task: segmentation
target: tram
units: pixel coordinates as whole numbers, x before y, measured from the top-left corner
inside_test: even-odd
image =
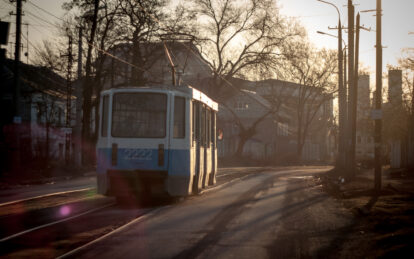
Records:
[[[97,159],[97,181],[98,193],[120,197],[131,195],[167,193],[172,196],[184,196],[199,192],[207,186],[215,184],[217,169],[216,116],[219,105],[203,93],[189,86],[155,86],[153,87],[128,87],[105,90],[101,93],[99,133],[96,147]]]

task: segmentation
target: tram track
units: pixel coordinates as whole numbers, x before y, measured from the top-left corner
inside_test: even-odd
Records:
[[[35,227],[31,228],[15,234],[0,239],[0,243],[3,242],[10,240],[31,232],[54,225],[60,223],[74,219],[102,209],[115,205],[115,203],[110,203],[103,206],[96,208],[91,209],[89,210],[70,217],[55,221],[45,224]]]
[[[130,201],[125,204],[116,204],[114,198],[101,196],[95,193],[90,197],[83,197],[91,192],[90,188],[80,190],[44,195],[23,200],[11,202],[0,207],[0,253],[0,257],[23,257],[62,258],[71,257],[79,251],[87,249],[91,245],[128,227],[169,207],[173,207],[174,203],[182,201],[171,202],[173,200],[157,201],[152,204],[143,206],[137,205],[128,207],[132,204],[137,204],[136,201]],[[208,192],[220,189],[238,180],[242,180],[258,170],[240,170],[242,171],[218,179],[217,185],[204,191]],[[74,208],[71,214],[63,218],[53,219],[53,215],[66,207]],[[11,227],[17,223],[21,225],[19,231],[3,231],[6,225]],[[23,207],[33,207],[31,211],[17,211]],[[44,208],[42,204],[52,205],[53,206]],[[30,223],[28,226],[26,220]]]
[[[0,257],[24,257],[28,256],[33,257],[44,257],[48,258],[55,257],[68,252],[105,235],[141,217],[153,209],[141,208],[125,208],[113,202],[105,204],[60,220],[54,221],[31,228],[22,231],[2,238],[0,241]]]
[[[15,204],[24,202],[31,201],[38,199],[60,195],[69,194],[80,192],[89,191],[96,189],[91,187],[89,188],[85,188],[74,190],[58,192],[41,195],[31,197],[27,198],[10,201],[6,202],[0,203],[0,207],[2,207]]]

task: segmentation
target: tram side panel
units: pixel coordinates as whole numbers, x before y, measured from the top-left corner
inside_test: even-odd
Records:
[[[110,104],[111,100],[109,94],[102,97],[100,104],[100,113],[99,135],[97,143],[96,153],[97,161],[97,185],[98,193],[103,194],[107,194],[108,190],[108,184],[106,174],[107,169],[110,168],[111,164],[110,158],[111,156],[111,149],[106,147],[110,146],[109,145],[109,134],[110,120],[112,112],[110,108]]]
[[[192,180],[192,164],[191,131],[191,104],[190,99],[180,96],[175,96],[174,99],[172,116],[171,123],[172,136],[170,142],[170,155],[168,172],[167,189],[169,194],[173,196],[185,196],[191,194]]]
[[[213,185],[216,184],[216,180],[217,168],[218,167],[217,162],[217,144],[216,125],[216,112],[214,111],[212,111],[212,128],[211,126],[212,133],[211,131],[212,137],[212,176],[209,180],[209,185]]]
[[[211,143],[211,111],[210,109],[206,109],[206,141],[206,149],[205,156],[206,162],[205,160],[206,175],[204,185],[208,187],[210,180],[211,177],[212,179],[212,151],[213,151]]]

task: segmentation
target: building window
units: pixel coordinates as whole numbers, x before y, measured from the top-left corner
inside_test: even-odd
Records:
[[[234,105],[234,108],[237,110],[247,110],[249,107],[249,103],[245,101],[239,101],[241,100],[237,101],[236,101]]]

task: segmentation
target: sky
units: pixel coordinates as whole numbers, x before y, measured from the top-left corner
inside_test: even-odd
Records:
[[[409,32],[414,32],[414,21],[413,16],[414,4],[414,0],[382,0],[383,17],[382,21],[383,27],[383,70],[385,73],[387,64],[394,66],[398,65],[398,58],[402,57],[401,52],[404,48],[414,47],[414,34],[409,34]],[[338,20],[338,15],[334,7],[314,0],[277,0],[281,14],[298,19],[307,30],[308,36],[315,46],[321,48],[323,47],[337,50],[337,39],[326,35],[317,34],[317,30],[336,35],[338,31],[327,28],[337,26]],[[65,11],[61,9],[62,4],[66,0],[28,0],[22,4],[24,12],[23,22],[29,24],[28,36],[29,42],[29,58],[33,50],[42,40],[53,38],[56,34],[56,30],[53,25],[59,22],[59,19],[65,15]],[[375,31],[368,32],[361,29],[360,40],[360,60],[363,64],[362,66],[368,68],[371,73],[371,83],[375,79]],[[15,10],[12,4],[7,0],[0,0],[0,20],[14,22],[15,16],[8,15],[10,11]],[[363,10],[376,9],[376,0],[354,0],[355,8],[356,13]],[[361,13],[361,25],[376,31],[376,18],[373,13]],[[347,26],[347,0],[329,0],[335,5],[340,9],[342,25]],[[25,47],[27,44],[27,26],[23,26],[22,32],[23,36],[22,40]],[[12,23],[11,34],[8,41],[14,41],[14,23]],[[8,45],[7,51],[13,54],[12,45]],[[26,63],[26,57],[22,55],[22,60]],[[344,32],[344,39],[347,40],[347,34]],[[35,5],[43,9],[36,8]]]

